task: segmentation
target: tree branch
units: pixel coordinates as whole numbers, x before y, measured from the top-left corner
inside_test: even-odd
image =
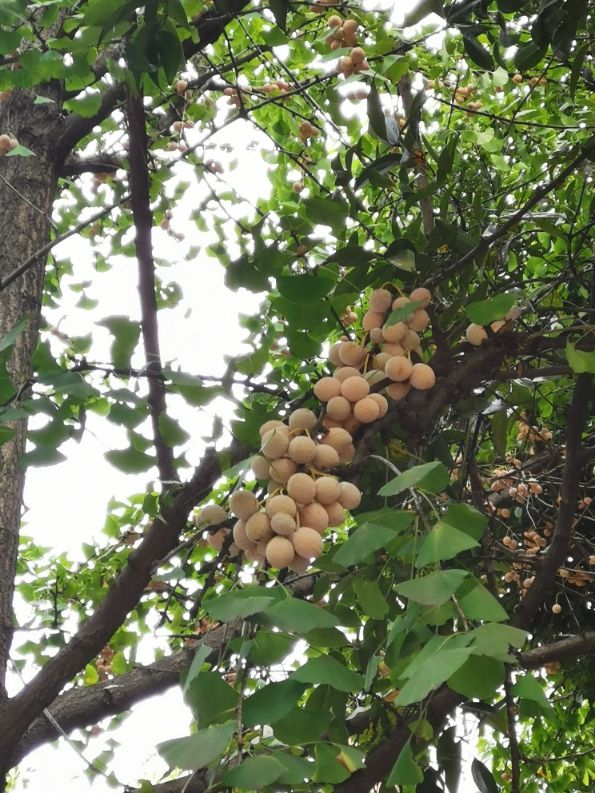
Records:
[[[595,632],[587,632],[580,635],[567,637],[557,642],[535,648],[519,654],[519,664],[527,669],[539,668],[550,662],[574,659],[580,656],[595,653]]]

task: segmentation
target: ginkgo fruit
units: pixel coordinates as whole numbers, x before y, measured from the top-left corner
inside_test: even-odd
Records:
[[[295,437],[290,441],[287,452],[290,459],[299,465],[311,462],[316,457],[316,442],[308,437],[301,436]],[[340,397],[335,398],[339,399]]]
[[[274,482],[281,484],[285,484],[288,480],[297,470],[297,463],[287,457],[280,457],[270,462],[269,475]]]
[[[247,537],[253,542],[266,541],[272,537],[272,530],[270,524],[270,520],[268,516],[265,512],[257,512],[246,521],[245,532]]]
[[[435,374],[431,367],[423,363],[417,363],[413,365],[409,381],[412,387],[419,390],[427,390],[433,387],[436,381]]]
[[[353,408],[353,414],[357,420],[365,424],[371,423],[379,417],[380,411],[379,405],[373,400],[368,397],[366,397],[356,402]]]
[[[260,455],[257,455],[251,459],[251,469],[257,479],[268,479],[270,475],[270,469],[271,463],[264,457]]]
[[[294,516],[297,512],[296,502],[289,496],[280,494],[274,496],[268,500],[265,509],[266,514],[271,518],[278,513],[285,513]]]
[[[302,557],[310,559],[316,559],[322,554],[323,548],[323,543],[322,536],[312,528],[307,526],[302,526],[294,532],[290,539],[296,553]]]
[[[316,397],[322,402],[328,402],[333,397],[341,395],[341,381],[335,377],[326,377],[322,377],[314,386],[313,391]]]
[[[206,527],[219,525],[228,519],[228,513],[219,505],[210,504],[202,508],[199,513],[194,516],[194,522],[197,527]]]
[[[289,433],[282,431],[277,427],[267,431],[262,437],[261,451],[268,459],[276,459],[285,455],[288,451],[290,444]]]
[[[300,524],[308,526],[322,534],[329,527],[329,516],[325,506],[315,501],[313,501],[299,509],[299,516]]]
[[[334,477],[324,476],[316,480],[316,500],[322,505],[331,503],[338,500],[340,495],[340,484]]]
[[[384,369],[387,376],[392,380],[396,382],[402,382],[408,380],[413,370],[413,365],[408,358],[401,356],[392,356],[386,363]]]
[[[317,422],[317,416],[312,410],[305,408],[299,408],[290,414],[288,424],[290,430],[296,430],[298,429],[311,431],[314,428]]]
[[[339,465],[339,456],[336,449],[326,444],[318,444],[316,452],[316,456],[313,461],[313,465],[320,470],[324,470],[331,469]]]
[[[295,554],[294,546],[290,540],[282,536],[275,536],[267,543],[265,552],[267,561],[274,567],[281,569],[288,567],[293,562]]]
[[[342,384],[345,380],[351,377],[360,377],[361,373],[359,369],[355,367],[351,366],[342,366],[337,368],[332,376]]]
[[[247,551],[252,547],[253,543],[248,537],[246,533],[246,521],[239,519],[234,525],[232,532],[235,544],[243,551]]]
[[[383,340],[389,343],[398,343],[407,335],[407,325],[402,320],[389,325],[385,325],[382,330]]]
[[[337,421],[344,421],[351,413],[351,406],[349,401],[343,396],[332,397],[328,402],[326,410],[329,417]]]
[[[472,323],[466,328],[466,338],[469,343],[474,346],[480,346],[488,338],[487,333],[484,327],[478,324]]]
[[[366,379],[360,375],[350,377],[343,381],[341,388],[341,392],[342,396],[351,402],[356,402],[364,398],[369,394],[370,386]]]
[[[370,296],[369,305],[372,310],[377,312],[384,313],[391,307],[393,298],[391,292],[386,289],[382,288],[373,290]]]
[[[298,504],[307,504],[315,499],[316,495],[316,483],[308,474],[302,473],[297,473],[289,478],[286,488],[288,495]]]
[[[331,428],[323,438],[320,443],[329,445],[335,448],[339,453],[352,443],[352,437],[350,433],[341,428]]]
[[[339,357],[342,363],[349,366],[359,367],[365,358],[365,351],[357,342],[343,342],[339,350]]]
[[[341,482],[340,487],[340,496],[338,500],[345,509],[352,510],[359,506],[361,502],[362,494],[357,486],[349,482]]]
[[[280,512],[273,515],[271,519],[271,528],[275,534],[287,536],[294,532],[297,527],[296,519],[291,515],[285,512]]]
[[[342,525],[345,520],[345,509],[341,502],[337,501],[324,507],[327,514],[328,522],[328,526],[335,527]]]

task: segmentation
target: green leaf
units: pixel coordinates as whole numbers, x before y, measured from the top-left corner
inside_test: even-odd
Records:
[[[547,698],[542,687],[536,678],[529,672],[517,679],[512,688],[512,694],[520,699],[525,699],[536,703],[543,711],[552,711],[553,707]]]
[[[131,474],[147,472],[155,463],[155,458],[147,454],[132,447],[124,450],[111,450],[105,453],[105,457],[109,463],[122,472]]]
[[[508,414],[506,408],[497,412],[490,417],[490,429],[495,450],[500,458],[504,459],[506,455],[508,422]]]
[[[374,81],[370,83],[370,90],[367,99],[367,114],[370,127],[382,141],[388,142],[386,123],[386,118],[384,114],[379,94]]]
[[[447,468],[439,460],[415,466],[403,472],[386,484],[378,491],[378,495],[385,497],[393,496],[414,487],[418,487],[423,490],[433,493],[438,493],[445,489],[451,479]]]
[[[269,4],[270,8],[273,13],[276,22],[280,29],[285,33],[287,29],[286,22],[288,13],[291,7],[288,0],[269,0]]]
[[[411,737],[404,746],[399,755],[391,770],[386,783],[388,787],[399,785],[416,785],[422,782],[424,777],[423,772],[419,765],[415,762],[411,745]]]
[[[425,538],[420,549],[415,565],[418,569],[427,565],[452,558],[463,552],[479,545],[477,541],[468,535],[443,522],[439,521]]]
[[[140,322],[131,320],[128,316],[114,315],[99,321],[97,324],[108,329],[114,338],[111,349],[111,355],[115,368],[129,368],[131,356],[138,342],[140,334]]]
[[[239,698],[239,693],[226,683],[216,671],[202,671],[185,688],[185,699],[192,708],[198,722],[203,728],[212,724],[225,722],[232,718]]]
[[[286,770],[284,765],[272,756],[259,756],[246,758],[240,765],[226,772],[222,778],[222,784],[242,790],[258,790],[278,780]]]
[[[304,634],[316,628],[334,627],[339,624],[339,620],[328,611],[311,603],[294,598],[290,598],[280,601],[266,610],[263,621],[275,625],[284,630],[295,632],[299,634]]]
[[[319,710],[298,708],[283,719],[279,720],[272,726],[275,737],[284,744],[302,747],[306,743],[318,741],[327,729],[332,719],[332,715],[329,710]]]
[[[471,322],[482,325],[486,325],[495,320],[502,319],[514,304],[517,298],[514,294],[499,294],[494,297],[483,300],[470,303],[465,307],[465,311]]]
[[[296,756],[287,752],[276,752],[274,756],[284,767],[284,772],[278,781],[282,784],[291,786],[300,784],[311,777],[313,769],[313,764],[304,758]]]
[[[317,276],[308,274],[303,275],[285,276],[278,276],[276,279],[277,287],[282,295],[289,300],[296,303],[310,303],[327,296],[331,293],[335,284],[335,279],[328,276],[321,275]]]
[[[510,645],[520,649],[525,643],[527,635],[525,631],[508,625],[493,623],[489,623],[476,628],[473,632],[473,647],[474,653],[481,655],[487,655],[493,657],[506,656]]]
[[[67,459],[65,455],[52,446],[37,445],[35,449],[24,454],[21,459],[21,463],[22,467],[39,466],[45,467],[60,463]]]
[[[386,615],[389,608],[388,604],[377,582],[357,577],[354,582],[354,590],[359,603],[364,613],[373,619],[382,620]]]
[[[494,67],[494,61],[489,51],[481,45],[479,41],[471,35],[463,34],[463,41],[466,52],[471,59],[473,61],[483,69],[491,71]]]
[[[17,339],[28,326],[30,321],[28,318],[23,318],[17,322],[13,328],[0,339],[0,353],[13,346]]]
[[[189,433],[182,429],[176,420],[163,413],[159,415],[158,424],[161,437],[165,444],[172,447],[185,443],[190,437]]]
[[[362,187],[370,181],[376,175],[381,175],[393,169],[400,164],[402,157],[400,153],[391,153],[380,157],[362,170],[357,177],[354,183],[354,189],[356,190]]]
[[[185,59],[182,47],[178,33],[173,23],[168,21],[157,33],[157,48],[159,55],[161,65],[165,73],[166,78],[170,83],[174,78],[179,70],[184,66]]]
[[[28,148],[20,144],[19,144],[9,151],[5,156],[10,157],[29,157],[36,156],[35,153]]]
[[[499,793],[499,788],[493,776],[487,767],[482,762],[475,758],[472,763],[471,771],[473,779],[480,793]]]
[[[541,61],[547,52],[547,47],[539,46],[533,42],[528,43],[520,46],[514,56],[514,63],[516,68],[520,73],[531,69]]]
[[[345,202],[334,197],[323,198],[316,196],[303,200],[302,205],[308,218],[315,223],[330,226],[335,236],[340,236],[345,227],[345,223],[348,213],[348,206]]]
[[[508,614],[497,599],[484,587],[473,579],[464,584],[457,595],[457,599],[460,607],[466,616],[472,620],[482,620],[488,622],[500,622],[508,619]]]
[[[399,533],[408,528],[413,521],[413,513],[404,511],[394,511],[391,516],[391,526],[375,523],[373,519],[357,528],[333,556],[333,561],[342,566],[347,567],[357,564],[381,548],[385,547],[393,541]]]
[[[423,605],[432,606],[438,606],[449,600],[469,574],[464,570],[452,569],[454,570],[445,570],[435,571],[425,576],[416,578],[397,585],[396,589],[399,594]]]
[[[249,656],[250,660],[257,666],[270,666],[283,660],[291,651],[296,641],[295,637],[283,633],[270,631],[260,629],[256,634],[250,643]]]
[[[295,680],[290,679],[283,681],[270,683],[257,691],[249,697],[244,700],[242,709],[243,721],[246,727],[252,727],[258,725],[270,725],[287,716],[295,707],[304,689],[303,685]]]
[[[569,364],[574,372],[578,374],[585,373],[595,374],[595,351],[588,352],[577,350],[575,344],[571,342],[568,342],[565,350],[565,354]]]
[[[423,305],[423,301],[413,301],[406,305],[392,311],[385,322],[385,326],[390,326],[404,320],[414,311]],[[394,253],[389,256],[394,263]],[[387,249],[387,255],[389,255],[389,249]],[[409,251],[414,256],[413,251]]]
[[[445,649],[431,654],[420,663],[413,662],[414,666],[410,677],[400,690],[394,705],[403,707],[420,701],[454,674],[468,659],[472,651],[470,647]]]
[[[195,653],[194,657],[186,675],[184,682],[183,689],[184,694],[192,682],[200,673],[204,663],[212,651],[212,648],[205,644],[200,644]]]
[[[207,766],[215,760],[224,752],[232,737],[236,728],[235,720],[222,725],[215,725],[199,731],[189,737],[167,741],[157,745],[157,750],[172,769],[177,768],[185,770],[198,770]]]
[[[477,540],[479,540],[483,534],[487,525],[487,517],[474,508],[466,504],[457,503],[449,506],[446,514],[442,517],[441,522],[453,527],[467,534]]]
[[[448,687],[470,699],[486,699],[494,695],[504,680],[504,664],[490,657],[474,654],[469,657],[456,673],[448,679]]]
[[[320,656],[309,660],[302,666],[291,674],[290,678],[299,682],[315,684],[325,684],[340,691],[351,692],[358,691],[363,685],[363,677],[359,674],[350,670],[331,656]]]
[[[218,621],[227,622],[237,619],[242,619],[262,612],[274,603],[275,597],[271,595],[265,595],[262,589],[263,594],[249,594],[245,589],[237,592],[226,593],[205,601],[202,606],[212,618]],[[249,593],[257,592],[257,587],[251,587]]]

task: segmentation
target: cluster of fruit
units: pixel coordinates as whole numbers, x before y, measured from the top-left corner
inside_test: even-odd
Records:
[[[543,427],[540,429],[534,425],[530,425],[526,420],[526,414],[521,413],[521,421],[519,421],[518,428],[517,441],[520,442],[528,441],[529,443],[542,442],[548,442],[552,440],[553,436],[552,432],[547,427]]]
[[[515,322],[518,318],[521,312],[517,306],[513,306],[505,315],[503,319],[496,320],[490,323],[489,327],[492,334],[496,334],[503,330],[510,330]],[[473,346],[481,346],[488,338],[488,333],[485,327],[476,323],[472,323],[467,327],[465,335],[468,342]]]
[[[320,130],[316,127],[312,125],[309,121],[305,120],[299,124],[299,133],[301,141],[304,143],[310,138],[318,136],[320,134]]]
[[[328,18],[328,26],[332,32],[326,37],[326,43],[333,51],[342,47],[356,47],[358,42],[357,35],[358,22],[353,19],[347,19],[343,21],[340,16],[334,14]]]
[[[107,645],[102,649],[98,659],[95,661],[95,667],[101,682],[107,680],[112,671],[112,660],[115,652]]]
[[[12,134],[4,133],[0,135],[0,157],[3,156],[15,148],[19,145],[17,140]]]
[[[338,72],[346,77],[348,77],[354,74],[358,74],[369,69],[369,64],[366,58],[365,51],[360,47],[354,47],[350,52],[350,54],[339,58],[337,69]]]

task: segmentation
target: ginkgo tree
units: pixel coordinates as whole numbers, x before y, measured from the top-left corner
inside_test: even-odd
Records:
[[[35,748],[69,734],[94,742],[87,728],[122,715],[149,696],[181,684],[195,723],[171,726],[171,739],[157,747],[170,771],[166,780],[137,780],[144,793],[206,790],[439,791],[467,790],[592,791],[595,539],[593,534],[595,319],[593,260],[593,21],[587,0],[469,0],[424,2],[396,21],[391,3],[230,0],[2,0],[0,15],[0,790],[9,790],[19,765]],[[25,473],[30,466],[60,465],[67,440],[84,438],[90,416],[120,428],[128,441],[105,455],[121,476],[146,473],[146,489],[108,507],[102,544],[81,534],[86,562],[73,562],[66,547],[57,564],[21,530]],[[202,199],[192,211],[188,262],[225,270],[226,286],[263,295],[259,314],[241,319],[252,351],[229,360],[226,374],[217,381],[162,358],[160,340],[184,296],[152,249],[157,225],[179,243],[175,216],[196,186]],[[58,244],[77,235],[93,257],[97,275],[111,268],[137,267],[140,323],[87,299],[75,260],[55,254]],[[74,337],[55,331],[44,315],[62,302],[65,281],[112,339],[110,360],[100,356],[92,333]],[[223,131],[235,127],[233,158],[242,159],[247,128],[255,133],[267,186],[251,202],[233,188],[233,159],[221,155]],[[193,439],[179,404],[203,411],[219,396],[236,406],[229,431],[218,418],[200,464],[191,469],[186,456]],[[137,646],[160,626],[153,660],[137,663]],[[463,752],[460,714],[473,714],[478,730]],[[25,642],[19,619],[30,611]]]

